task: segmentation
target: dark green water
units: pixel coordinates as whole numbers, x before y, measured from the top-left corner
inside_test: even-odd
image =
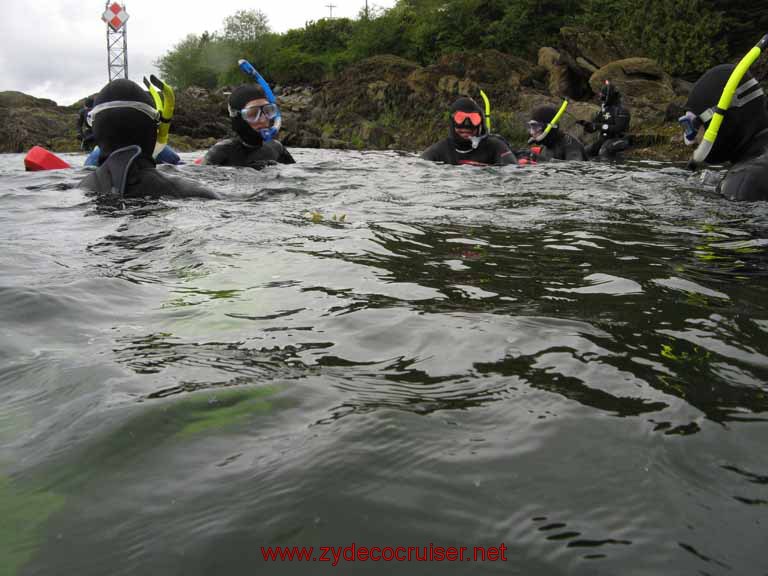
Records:
[[[299,164],[262,171],[184,167],[180,173],[207,183],[228,197],[221,201],[163,201],[106,211],[74,187],[82,172],[24,174],[20,155],[0,155],[0,575],[419,574],[768,574],[768,206],[725,202],[677,167],[659,164],[573,164],[497,169],[442,167],[392,153],[361,153],[297,150]],[[264,562],[261,546],[364,546],[506,546],[506,562]]]

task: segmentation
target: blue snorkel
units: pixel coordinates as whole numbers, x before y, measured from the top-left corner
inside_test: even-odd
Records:
[[[272,120],[271,128],[266,129],[260,129],[259,132],[265,142],[272,140],[277,134],[281,126],[281,114],[274,95],[268,84],[255,68],[245,58],[238,61],[239,68],[246,74],[252,77],[263,89],[270,104],[274,104],[277,109],[277,114]]]

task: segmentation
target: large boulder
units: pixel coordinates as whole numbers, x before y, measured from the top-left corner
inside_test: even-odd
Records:
[[[542,47],[538,54],[538,66],[548,71],[548,88],[551,95],[576,99],[580,99],[591,93],[588,84],[589,72],[578,65],[572,56],[549,47]]]
[[[567,66],[560,61],[560,53],[552,47],[543,47],[539,49],[538,58],[538,65],[547,70],[548,76],[548,89],[551,95],[556,96],[567,96],[570,90],[570,87]]]

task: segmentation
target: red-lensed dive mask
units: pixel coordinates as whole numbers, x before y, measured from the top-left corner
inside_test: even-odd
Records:
[[[482,122],[482,115],[478,112],[465,112],[460,110],[453,113],[453,120],[456,125],[463,125],[467,119],[474,127],[480,126]]]

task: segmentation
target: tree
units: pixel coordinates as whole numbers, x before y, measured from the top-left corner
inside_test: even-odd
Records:
[[[221,34],[221,38],[225,41],[235,43],[252,43],[270,32],[267,15],[258,10],[239,10],[224,20]]]
[[[669,73],[682,75],[700,72],[723,60],[725,56],[725,42],[716,40],[722,28],[722,16],[714,11],[702,0],[635,0],[627,3],[620,22],[621,30],[634,46],[643,50],[662,64]]]
[[[723,28],[722,38],[727,42],[729,59],[734,59],[742,56],[759,41],[762,36],[768,32],[768,2],[764,0],[711,0],[712,8],[721,13],[723,21]]]
[[[204,53],[214,38],[206,31],[201,37],[194,34],[189,35],[155,63],[165,81],[178,88],[183,88],[194,85],[210,88],[217,87],[217,73],[208,63]]]

